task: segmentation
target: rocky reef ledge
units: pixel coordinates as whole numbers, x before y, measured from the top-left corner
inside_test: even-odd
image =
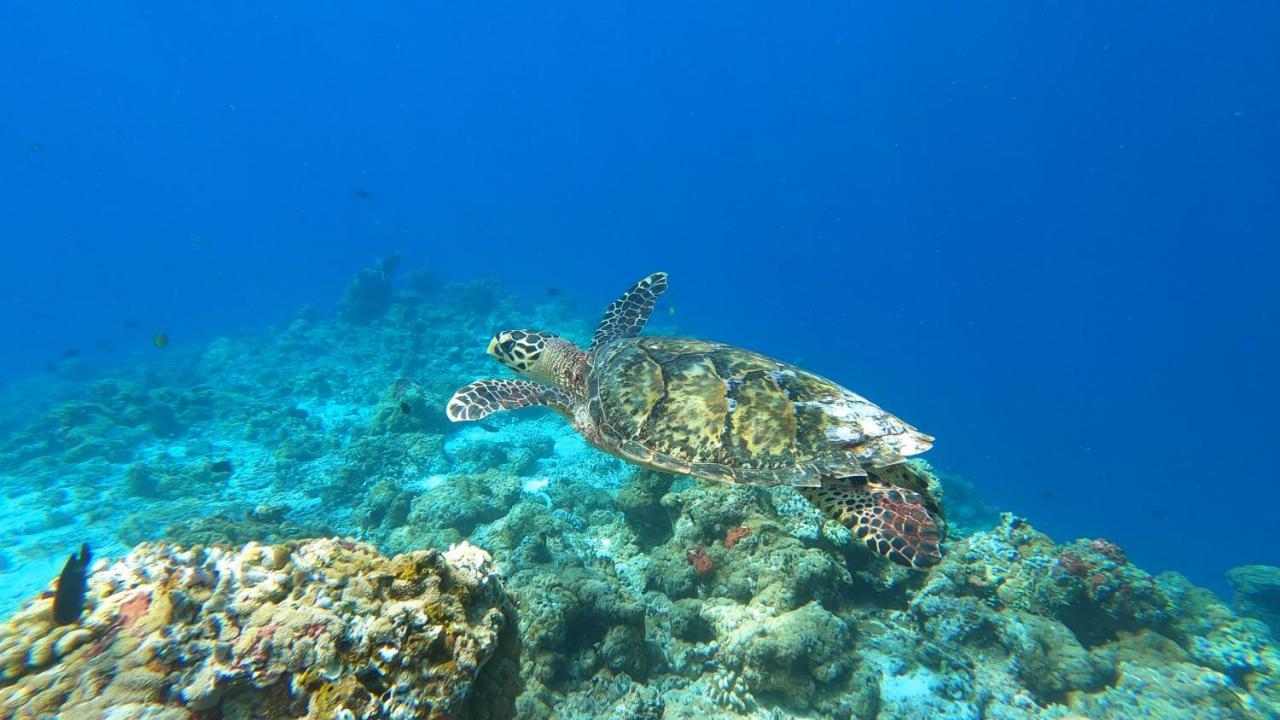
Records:
[[[188,547],[146,542],[113,564],[100,562],[92,574],[84,614],[77,622],[55,626],[49,594],[31,600],[0,626],[0,718],[183,720],[202,718],[446,718],[461,715],[499,717],[512,706],[519,684],[511,682],[518,645],[511,603],[487,553],[465,542],[444,551],[426,550],[385,557],[368,544],[342,539],[322,539],[271,545]],[[481,692],[486,699],[483,712],[469,712],[468,701]]]

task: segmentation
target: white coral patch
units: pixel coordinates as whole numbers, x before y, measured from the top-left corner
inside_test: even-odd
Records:
[[[466,541],[450,546],[443,556],[452,565],[460,580],[469,585],[476,586],[486,582],[489,573],[485,566],[492,560],[488,553]]]

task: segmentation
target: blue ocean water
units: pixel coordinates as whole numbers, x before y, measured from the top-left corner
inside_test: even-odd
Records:
[[[938,437],[932,463],[971,479],[987,502],[1027,517],[1056,538],[1108,537],[1149,570],[1175,569],[1218,589],[1228,566],[1280,562],[1274,541],[1275,471],[1280,239],[1280,11],[1273,3],[1090,5],[1059,3],[908,7],[886,3],[552,4],[311,3],[294,8],[247,3],[117,3],[99,6],[15,1],[0,6],[0,199],[1,379],[15,383],[71,350],[99,367],[122,362],[163,328],[177,349],[281,320],[306,303],[328,310],[353,272],[389,250],[449,281],[489,276],[523,294],[562,289],[586,318],[647,272],[671,272],[668,323],[681,333],[739,344],[833,377]]]

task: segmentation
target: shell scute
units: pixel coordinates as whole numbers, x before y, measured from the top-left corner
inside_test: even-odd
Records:
[[[662,364],[666,392],[646,424],[644,436],[656,443],[652,446],[690,461],[723,462],[728,459],[722,439],[723,432],[729,412],[727,388],[710,359],[702,355],[677,355]]]
[[[602,399],[608,407],[611,423],[617,432],[628,437],[638,436],[654,408],[667,392],[661,366],[635,347],[623,347],[622,351],[611,356],[606,382],[600,384],[600,391],[606,395]]]
[[[768,463],[772,460],[785,460],[793,464],[796,441],[797,421],[795,409],[778,382],[764,372],[754,370],[735,382],[731,379],[730,386],[733,392],[734,410],[729,419],[730,429],[729,436],[734,457],[757,458],[759,462]]]

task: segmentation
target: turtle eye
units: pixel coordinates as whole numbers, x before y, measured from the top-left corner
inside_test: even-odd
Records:
[[[505,355],[509,357],[513,354],[515,347],[515,341],[509,339],[499,344],[500,351]]]

